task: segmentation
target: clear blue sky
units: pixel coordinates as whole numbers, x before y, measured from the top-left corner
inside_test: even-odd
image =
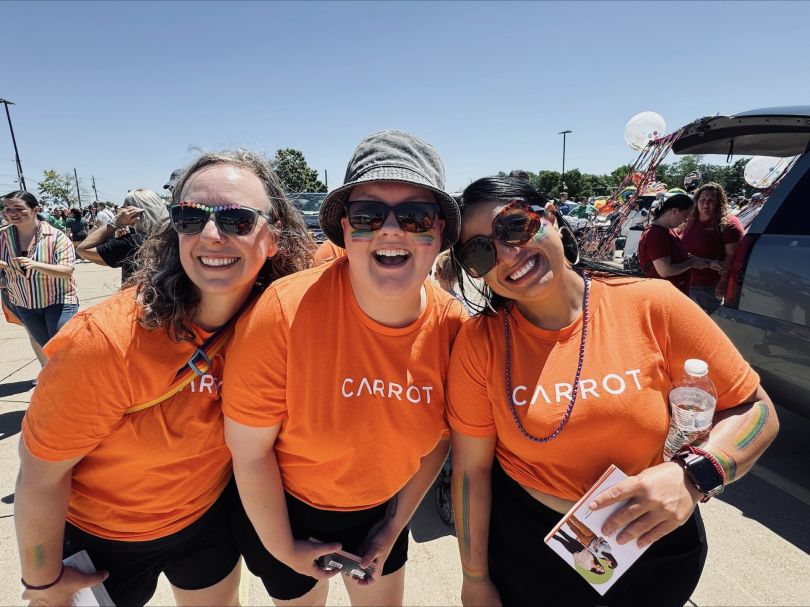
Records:
[[[3,49],[0,55],[0,96],[17,103],[10,109],[29,189],[47,168],[78,172],[88,185],[93,174],[102,198],[119,201],[131,187],[160,189],[171,171],[193,159],[195,148],[214,150],[242,146],[271,155],[280,147],[299,148],[322,178],[327,169],[330,189],[341,183],[350,154],[363,135],[391,127],[415,132],[438,147],[446,163],[449,190],[460,190],[474,178],[513,168],[560,170],[562,150],[560,130],[573,129],[567,140],[566,167],[602,173],[636,158],[623,141],[624,124],[635,113],[650,109],[662,114],[670,131],[700,116],[733,113],[761,107],[810,103],[810,79],[808,75],[810,4],[802,2],[628,2],[515,3],[475,2],[242,3],[2,2]],[[0,189],[14,189],[13,151],[4,115],[0,124]]]

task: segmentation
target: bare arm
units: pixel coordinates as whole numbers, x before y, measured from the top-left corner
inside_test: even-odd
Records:
[[[50,462],[34,457],[21,439],[19,449],[21,462],[15,492],[14,518],[20,558],[22,578],[29,584],[35,586],[48,585],[58,578],[62,567],[63,539],[73,469],[82,457],[56,462]],[[40,604],[68,604],[71,597],[78,589],[98,583],[107,577],[103,572],[90,575],[71,569],[66,570],[58,584],[44,591],[26,591],[22,598]]]
[[[66,279],[70,278],[74,271],[73,265],[49,264],[33,260],[27,257],[20,256],[15,259],[24,270],[34,270],[50,276]]]
[[[449,439],[444,439],[439,441],[432,451],[421,458],[420,467],[416,474],[411,478],[397,494],[395,507],[389,514],[390,518],[381,523],[361,560],[361,567],[370,567],[373,563],[375,570],[371,577],[366,583],[372,583],[380,577],[385,562],[393,546],[400,534],[412,517],[427,491],[435,480],[446,458],[449,447]]]
[[[488,566],[488,540],[491,509],[491,479],[496,437],[474,438],[452,431],[452,496],[456,530],[460,553],[463,574],[462,601],[463,605],[500,605],[500,598],[489,577]]]
[[[80,243],[76,247],[77,254],[82,258],[88,261],[105,266],[107,265],[95,248],[112,238],[115,232],[115,228],[111,224],[106,224],[98,228],[91,233]]]
[[[728,280],[728,272],[735,252],[739,242],[724,244],[725,253],[725,257],[722,263],[723,265],[722,270],[720,270],[720,280],[717,286],[715,295],[719,298],[724,297]]]
[[[274,444],[281,425],[264,428],[246,426],[225,417],[225,439],[232,454],[234,472],[241,500],[249,518],[265,548],[275,557],[300,573],[319,579],[330,577],[338,570],[329,575],[313,563],[320,556],[340,549],[340,544],[320,544],[295,540],[292,535],[281,476],[274,449]]]
[[[660,277],[665,278],[677,275],[694,268],[702,268],[709,267],[709,261],[699,257],[690,256],[686,261],[677,263],[671,263],[671,257],[668,256],[653,260],[653,266]]]
[[[626,500],[630,502],[610,516],[602,527],[603,534],[608,535],[622,529],[617,538],[620,545],[637,538],[639,546],[647,545],[659,539],[685,522],[691,515],[696,504],[703,496],[693,485],[682,468],[677,463],[666,462],[647,469],[600,494],[588,507],[595,509]],[[714,456],[724,468],[726,485],[749,471],[777,434],[779,426],[773,403],[760,385],[755,392],[741,404],[716,414],[714,424],[707,438],[700,446]]]

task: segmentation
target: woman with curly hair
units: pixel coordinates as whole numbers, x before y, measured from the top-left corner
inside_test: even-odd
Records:
[[[724,296],[728,278],[727,273],[736,248],[745,231],[740,221],[729,213],[729,206],[726,192],[720,184],[712,182],[699,187],[694,196],[696,203],[680,236],[683,244],[689,254],[699,257],[722,262],[721,271],[708,267],[702,268],[696,267],[691,270],[689,296],[705,311],[710,314],[716,310]]]
[[[76,591],[103,581],[115,605],[144,605],[153,595],[160,572],[167,576],[178,604],[238,605],[239,555],[230,528],[231,507],[237,507],[230,454],[224,440],[220,388],[223,366],[235,320],[271,280],[310,266],[314,246],[299,214],[284,195],[279,181],[264,158],[239,150],[218,154],[204,154],[189,167],[174,189],[169,222],[161,227],[143,244],[134,286],[77,315],[47,346],[48,362],[24,420],[20,445],[21,466],[16,488],[15,517],[25,599],[34,604],[68,604]],[[85,549],[99,573],[88,574],[62,564],[63,558]],[[76,386],[95,385],[98,377],[106,378],[102,389],[81,393]]]

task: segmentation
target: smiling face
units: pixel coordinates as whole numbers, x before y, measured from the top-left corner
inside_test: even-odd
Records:
[[[9,223],[20,228],[31,228],[35,226],[37,221],[37,208],[31,208],[25,201],[14,198],[4,200],[4,205],[3,214]]]
[[[252,232],[243,236],[236,236],[222,232],[217,226],[212,214],[200,234],[178,234],[180,260],[185,272],[200,291],[205,306],[206,299],[221,297],[244,298],[252,287],[260,270],[268,257],[274,256],[277,249],[276,240],[264,217],[259,217]],[[260,210],[272,214],[267,194],[259,178],[248,170],[236,166],[222,163],[204,167],[189,177],[184,186],[180,199],[212,207],[235,204]]]
[[[437,217],[431,230],[419,233],[407,232],[399,226],[393,213],[389,213],[382,227],[374,231],[360,231],[353,229],[345,217],[341,219],[352,284],[358,299],[365,297],[402,298],[419,293],[422,284],[428,275],[441,246],[441,236],[445,221]],[[435,197],[430,190],[409,184],[396,182],[374,182],[353,187],[347,201],[377,201],[392,206],[405,202],[419,202],[436,203]]]
[[[522,303],[532,303],[555,295],[567,263],[561,238],[556,225],[546,213],[541,220],[541,227],[528,242],[520,246],[509,246],[496,239],[495,244],[497,263],[483,278],[492,291],[501,296]],[[465,243],[475,236],[491,236],[493,220],[508,203],[503,201],[493,201],[476,203],[466,208],[463,216],[460,243]]]

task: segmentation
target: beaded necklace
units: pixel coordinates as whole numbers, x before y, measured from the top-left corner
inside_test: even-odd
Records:
[[[550,434],[544,437],[537,437],[528,432],[519,419],[512,394],[511,374],[510,370],[511,364],[511,330],[509,324],[508,314],[504,311],[503,316],[506,354],[505,361],[506,393],[511,413],[516,424],[523,437],[535,443],[544,443],[555,439],[561,432],[568,421],[573,410],[578,395],[579,380],[583,365],[585,351],[588,320],[588,308],[590,288],[590,277],[583,276],[584,283],[583,306],[583,323],[578,363],[572,389],[572,395],[562,420],[557,428]]]

